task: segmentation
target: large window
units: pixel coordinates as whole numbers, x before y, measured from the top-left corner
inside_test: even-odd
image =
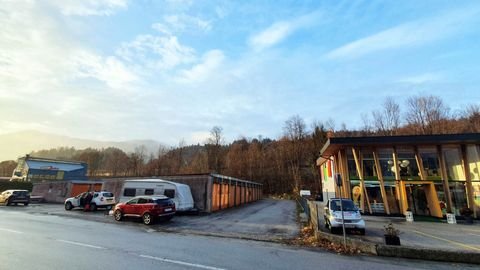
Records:
[[[401,148],[397,149],[398,160],[397,162],[399,163],[400,177],[404,180],[418,180],[420,179],[419,174],[419,169],[416,161],[414,152],[412,148]]]
[[[349,179],[360,179],[356,168],[356,164],[352,153],[351,151],[346,151],[347,153],[347,163],[349,175]]]
[[[378,150],[378,157],[384,180],[395,180],[394,170],[393,163],[393,149],[389,148],[383,148]]]
[[[372,151],[364,150],[362,150],[362,167],[364,179],[369,179],[378,180],[375,164]]]
[[[419,149],[419,153],[422,159],[424,169],[428,180],[441,180],[441,175],[439,161],[436,148],[432,147],[433,148],[421,148]]]
[[[459,147],[446,147],[443,149],[443,153],[445,160],[447,175],[449,180],[465,180],[465,175],[463,169],[461,156]]]

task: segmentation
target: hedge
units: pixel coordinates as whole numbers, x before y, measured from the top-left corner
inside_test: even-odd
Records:
[[[34,185],[30,182],[12,181],[13,182],[7,181],[0,181],[0,192],[5,191],[3,190],[16,189],[29,190],[31,193],[33,186]]]

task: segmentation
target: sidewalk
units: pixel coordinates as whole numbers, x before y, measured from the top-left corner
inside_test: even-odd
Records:
[[[449,224],[445,221],[433,222],[426,222],[422,221],[412,222],[407,222],[405,218],[397,217],[363,216],[366,224],[366,236],[347,233],[347,245],[368,254],[382,256],[441,261],[465,263],[480,264],[480,222],[477,221],[473,224]],[[318,206],[318,216],[319,230],[317,234],[317,239],[325,239],[332,242],[343,243],[343,236],[331,234],[326,228],[323,215],[324,207],[324,203],[316,202]],[[389,246],[384,244],[384,228],[389,222],[393,223],[395,228],[400,230],[400,236],[401,246]]]

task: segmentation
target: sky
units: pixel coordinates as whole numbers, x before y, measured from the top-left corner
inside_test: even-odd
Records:
[[[94,140],[115,140],[152,139],[173,146],[181,141],[189,144],[204,143],[213,126],[221,126],[227,142],[244,136],[278,138],[287,119],[297,114],[307,122],[333,120],[338,129],[343,122],[347,128],[360,128],[363,124],[362,116],[379,109],[386,97],[393,97],[403,108],[407,97],[422,95],[437,95],[455,112],[471,104],[480,105],[480,1],[370,1],[276,1],[112,0],[0,0],[0,134],[32,130]]]

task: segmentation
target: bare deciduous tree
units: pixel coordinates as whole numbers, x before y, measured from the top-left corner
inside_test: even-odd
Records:
[[[425,134],[445,133],[445,129],[443,125],[445,120],[449,118],[449,108],[443,103],[442,99],[436,96],[429,95],[431,96],[416,96],[410,97],[407,101],[407,108],[406,119],[407,123],[411,125],[415,130],[416,128],[416,133]]]
[[[395,102],[395,100],[391,97],[387,97],[384,102],[381,110],[372,112],[373,120],[373,124],[378,134],[387,136],[390,135],[395,135],[400,125],[400,108],[399,104]]]

